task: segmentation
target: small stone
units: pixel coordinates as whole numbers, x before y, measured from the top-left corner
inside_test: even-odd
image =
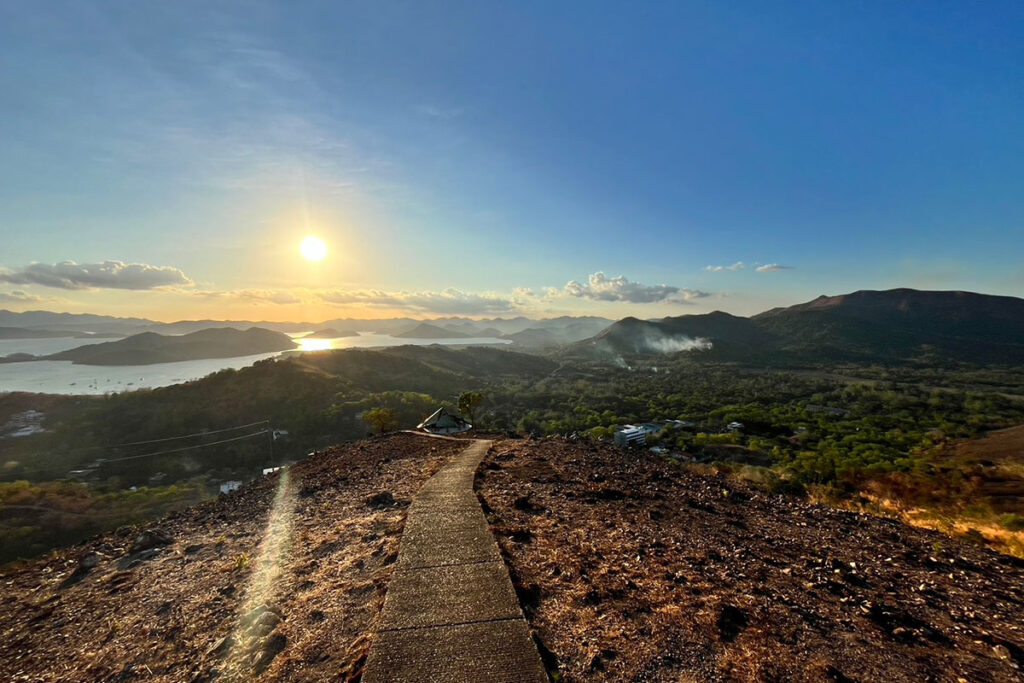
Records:
[[[1000,644],[993,646],[993,652],[999,659],[1004,660],[1009,660],[1011,656],[1009,649],[1005,646]]]
[[[395,507],[396,502],[393,496],[390,492],[381,492],[366,499],[366,504],[370,507],[376,509],[383,509],[393,507]]]
[[[148,550],[159,546],[172,544],[173,540],[166,532],[158,528],[141,531],[136,537],[130,551],[132,553]]]
[[[233,646],[234,642],[233,638],[230,636],[224,636],[213,643],[210,648],[206,651],[206,656],[218,655],[222,655],[228,651]]]
[[[261,671],[266,668],[279,653],[284,650],[287,644],[287,638],[282,634],[276,634],[267,639],[263,647],[261,652],[257,652],[254,656],[253,666],[256,670]]]
[[[82,555],[79,559],[79,570],[87,572],[94,568],[99,564],[101,557],[98,552],[90,551]]]

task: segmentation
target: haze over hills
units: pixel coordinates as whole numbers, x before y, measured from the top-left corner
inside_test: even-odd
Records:
[[[119,318],[111,316],[33,311],[19,313],[0,309],[0,327],[11,328],[11,334],[25,335],[21,338],[60,336],[93,335],[127,336],[144,332],[154,332],[160,334],[185,334],[211,328],[232,328],[244,330],[254,327],[294,334],[326,329],[393,335],[406,332],[424,322],[439,328],[453,331],[459,334],[446,334],[447,338],[501,336],[515,334],[529,329],[548,330],[564,342],[581,340],[592,336],[611,323],[611,319],[592,316],[565,316],[543,319],[533,319],[525,317],[475,319],[460,317],[441,317],[425,320],[406,317],[378,319],[339,318],[315,322],[306,321],[284,322],[209,319],[176,321],[168,323],[138,318]]]
[[[404,331],[393,334],[392,336],[400,338],[433,339],[468,338],[474,335],[459,331],[445,328],[430,323],[422,322]]]
[[[810,360],[821,361],[838,360],[881,361],[927,360],[991,363],[1010,363],[1024,361],[1024,299],[954,291],[920,291],[907,288],[882,291],[861,291],[839,296],[823,296],[803,304],[775,309],[747,318],[720,312],[664,318],[653,322],[629,318],[619,321],[591,339],[576,344],[571,351],[586,354],[656,354],[687,350],[705,351],[714,359],[755,361]]]
[[[96,335],[81,331],[32,329],[17,327],[0,327],[0,339],[29,339],[52,338],[93,338],[107,335]]]

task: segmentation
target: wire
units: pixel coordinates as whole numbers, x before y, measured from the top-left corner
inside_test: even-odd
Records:
[[[181,452],[217,445],[233,442],[271,433],[271,430],[262,430],[255,433],[209,443],[162,451],[151,453],[106,460],[104,464],[108,463],[119,462]]]
[[[117,448],[157,443],[161,443],[195,437],[211,435],[248,428],[264,424],[268,424],[270,420],[263,420],[261,421],[239,426],[172,437],[157,439],[100,446],[92,446],[61,452],[60,455],[67,455],[98,450],[111,450]]]
[[[220,445],[270,434],[271,430],[265,429],[255,433],[208,443],[138,455],[106,460],[104,464],[110,463],[127,461],[194,450],[211,446]],[[15,476],[19,476],[32,473],[57,471],[61,469],[59,465],[53,467],[28,469],[16,471]]]
[[[255,426],[269,423],[269,419],[261,421],[239,426],[210,431],[196,433],[174,437],[144,441],[122,443],[108,446],[98,446],[93,448],[111,449],[120,447],[140,445],[164,442],[200,436],[204,436],[238,430]]]

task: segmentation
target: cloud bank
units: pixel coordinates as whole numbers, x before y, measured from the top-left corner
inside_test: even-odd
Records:
[[[181,286],[190,286],[194,283],[177,268],[136,263],[127,264],[120,261],[106,261],[101,263],[81,264],[71,261],[65,261],[53,264],[34,263],[19,269],[0,268],[0,282],[24,285],[37,285],[68,290],[99,289],[147,290],[164,287]]]
[[[667,285],[647,285],[637,282],[632,282],[622,276],[609,278],[602,271],[590,275],[586,284],[573,280],[564,287],[564,292],[570,296],[608,302],[655,303],[670,301],[683,302],[710,295],[706,292]]]
[[[508,298],[496,294],[484,293],[468,293],[452,288],[439,291],[401,292],[390,292],[378,290],[331,290],[318,292],[318,296],[322,301],[335,304],[393,308],[399,308],[421,313],[432,313],[446,315],[482,315],[511,313],[518,310],[515,302]]]
[[[795,268],[791,266],[782,265],[775,263],[758,266],[755,270],[760,273],[765,272],[777,271],[780,270],[789,270]]]
[[[295,291],[286,289],[240,289],[236,290],[189,290],[188,293],[196,296],[247,301],[255,303],[270,303],[284,305],[302,303],[303,299]]]
[[[0,303],[39,303],[50,300],[49,299],[31,294],[22,290],[15,290],[8,292],[0,292]]]

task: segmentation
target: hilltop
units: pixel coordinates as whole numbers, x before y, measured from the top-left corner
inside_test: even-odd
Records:
[[[0,602],[0,680],[57,680],[73,661],[78,681],[130,680],[139,675],[157,681],[211,681],[220,673],[231,679],[318,681],[343,679],[358,672],[368,647],[367,633],[380,610],[396,556],[407,504],[420,485],[460,448],[462,444],[397,435],[330,449],[293,466],[283,489],[279,473],[217,499],[167,517],[145,527],[125,528],[39,560],[0,569],[5,590]],[[274,542],[264,538],[275,500],[279,500],[273,526],[284,541],[282,554],[271,558]]]
[[[1020,680],[1024,659],[1024,560],[891,520],[838,510],[786,495],[769,494],[725,477],[695,473],[647,452],[626,451],[598,444],[550,440],[498,442],[477,474],[477,488],[517,587],[525,613],[546,651],[546,663],[567,681],[787,680],[804,681]]]
[[[558,439],[497,441],[478,472],[476,486],[547,666],[563,680],[956,680],[1015,680],[1024,661],[1024,562],[940,534],[760,491],[718,476],[693,473],[651,454]],[[140,528],[127,528],[1,571],[7,590],[0,603],[0,678],[55,679],[72,660],[83,680],[213,680],[217,675],[265,680],[356,680],[390,581],[408,503],[423,482],[464,445],[398,433],[333,448],[232,493]]]

